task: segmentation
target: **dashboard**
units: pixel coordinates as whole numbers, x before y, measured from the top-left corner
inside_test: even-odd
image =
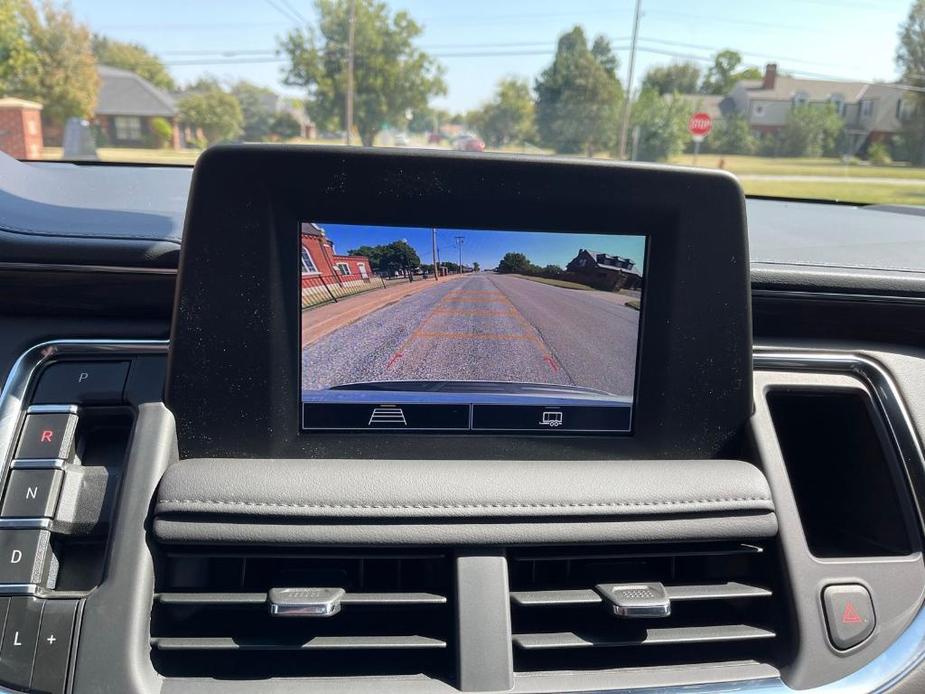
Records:
[[[925,685],[925,567],[922,556],[925,408],[925,254],[921,210],[745,200],[732,175],[678,168],[522,157],[305,147],[226,146],[211,149],[190,169],[24,164],[0,157],[0,463],[0,688],[13,692],[329,692],[920,691]]]

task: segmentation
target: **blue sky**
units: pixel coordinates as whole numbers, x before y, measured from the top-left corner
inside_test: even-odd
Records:
[[[640,236],[512,231],[496,231],[437,228],[438,248],[441,261],[458,262],[459,252],[454,237],[463,236],[462,259],[465,266],[477,261],[483,269],[494,268],[506,252],[522,252],[534,263],[541,266],[555,264],[563,267],[576,256],[581,247],[604,253],[628,257],[636,262],[636,269],[643,271],[645,237]],[[404,239],[415,248],[423,263],[432,263],[432,232],[431,228],[352,225],[321,223],[329,238],[334,241],[338,253],[343,253],[362,245],[378,245]]]
[[[761,66],[776,60],[784,71],[807,76],[869,80],[890,80],[896,77],[894,58],[898,25],[907,15],[912,0],[697,0],[643,0],[636,84],[648,66],[688,57],[702,64],[717,50],[728,47],[742,51],[748,64]],[[625,81],[634,0],[468,0],[454,3],[441,0],[388,0],[391,8],[408,10],[425,28],[418,44],[438,57],[447,70],[448,95],[435,102],[453,110],[470,110],[490,97],[498,80],[511,74],[532,79],[550,62],[558,35],[577,23],[593,34],[602,33],[612,38],[622,62],[621,75]],[[314,18],[314,3],[306,0],[160,0],[153,2],[114,0],[70,0],[74,13],[94,30],[122,40],[138,41],[161,56],[182,83],[208,73],[231,80],[244,78],[295,96],[301,92],[281,84],[281,60],[273,54],[277,38],[301,21]]]

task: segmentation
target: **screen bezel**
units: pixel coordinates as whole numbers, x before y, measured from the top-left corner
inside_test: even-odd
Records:
[[[611,232],[604,234],[578,229],[567,230],[529,229],[474,228],[454,226],[439,226],[440,230],[455,230],[479,233],[506,232],[549,234],[593,234],[611,237],[631,237],[643,239],[643,257],[639,264],[643,273],[643,289],[640,293],[639,321],[635,336],[635,357],[633,365],[633,386],[629,428],[625,430],[566,430],[490,429],[457,430],[462,434],[480,436],[510,433],[532,433],[543,436],[572,436],[576,435],[609,436],[632,436],[636,408],[635,403],[638,391],[639,366],[642,341],[642,312],[645,300],[645,278],[649,248],[649,237],[643,233]],[[299,422],[302,435],[347,432],[365,434],[401,434],[403,429],[368,429],[346,427],[322,429],[305,428],[303,401],[301,395],[302,366],[301,359],[301,335],[304,329],[306,312],[299,304],[299,346],[300,350],[299,375],[300,388],[299,401]],[[330,224],[355,225],[354,221],[328,219],[323,221],[313,220],[302,220],[323,227]],[[299,282],[296,289],[301,295],[301,269],[300,258],[301,248],[295,250],[295,261],[299,270]],[[416,433],[433,434],[445,433],[449,430],[422,429],[412,430]],[[412,228],[409,224],[387,225],[376,224],[377,227],[392,226],[399,228]],[[390,402],[390,397],[383,397],[382,402]],[[508,406],[517,407],[517,403],[504,403]],[[296,238],[301,246],[301,233]],[[427,225],[420,227],[416,228],[432,228]],[[530,403],[534,406],[539,403]]]
[[[751,412],[751,322],[744,198],[735,179],[727,173],[574,159],[397,150],[244,145],[216,147],[205,152],[196,165],[186,220],[173,324],[166,400],[176,417],[181,456],[247,457],[499,458],[569,459],[647,457],[708,457],[718,455],[741,431]],[[296,403],[300,403],[300,301],[296,287],[300,274],[293,252],[299,243],[300,221],[349,219],[351,223],[603,233],[641,229],[647,238],[644,293],[638,349],[633,434],[628,436],[389,434],[386,448],[381,437],[352,434],[301,434]]]

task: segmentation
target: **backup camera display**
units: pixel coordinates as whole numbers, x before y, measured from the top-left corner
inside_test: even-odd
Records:
[[[511,431],[628,433],[631,429],[644,276],[645,236],[528,231],[382,226],[306,222],[301,225],[300,243],[301,353],[301,421],[303,430]]]

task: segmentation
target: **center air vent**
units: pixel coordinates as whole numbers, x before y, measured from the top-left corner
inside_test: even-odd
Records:
[[[157,568],[151,639],[153,664],[162,676],[252,680],[275,677],[414,675],[451,681],[454,669],[452,575],[452,558],[437,552],[356,550],[299,550],[211,549],[182,547],[166,549]],[[307,598],[324,601],[326,609],[292,609]]]
[[[521,672],[694,664],[738,660],[752,660],[772,664],[777,661],[782,626],[786,612],[776,589],[777,564],[771,552],[755,544],[730,544],[560,548],[511,550],[509,560],[515,670]]]

